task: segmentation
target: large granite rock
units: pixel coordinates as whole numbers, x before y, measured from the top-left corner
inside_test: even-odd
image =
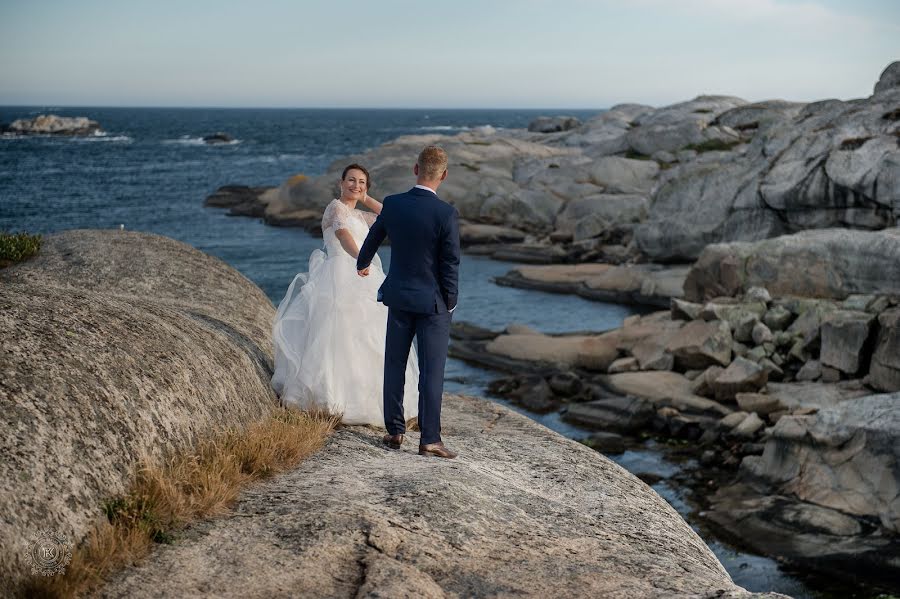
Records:
[[[877,342],[870,366],[870,383],[874,388],[884,391],[900,391],[900,308],[893,308],[882,313],[878,318],[879,328]]]
[[[485,597],[489,596],[744,597],[751,595],[734,584],[703,541],[662,498],[636,477],[594,451],[554,433],[527,418],[487,401],[467,397],[445,396],[442,432],[448,444],[462,450],[457,460],[424,459],[414,453],[419,437],[413,432],[401,452],[382,449],[378,431],[363,427],[347,427],[335,432],[324,449],[306,460],[295,470],[244,491],[231,515],[194,525],[181,541],[161,547],[146,563],[119,573],[99,595],[103,597],[197,596],[252,597],[283,595],[326,597]]]
[[[900,153],[896,133],[900,102],[900,87],[894,85],[896,68],[892,65],[884,73],[873,97],[848,101],[828,100],[802,105],[775,101],[739,105],[715,115],[708,123],[679,119],[659,131],[643,131],[643,126],[629,132],[630,138],[642,140],[655,132],[658,143],[640,145],[644,150],[672,148],[679,143],[691,143],[702,152],[694,159],[674,166],[661,176],[648,221],[635,230],[635,240],[652,261],[695,260],[706,244],[730,241],[754,241],[799,230],[838,227],[867,230],[896,226],[900,212]],[[741,145],[730,145],[727,134],[737,130]],[[719,128],[718,132],[703,143],[701,136]],[[650,121],[642,116],[641,125]]]
[[[897,393],[863,397],[841,402],[805,416],[784,416],[778,420],[761,456],[746,456],[741,465],[741,478],[735,487],[723,489],[713,500],[712,518],[753,546],[789,559],[857,572],[866,570],[874,578],[896,581],[900,575],[900,457],[900,412],[897,408],[900,397]]]
[[[37,529],[54,529],[76,544],[104,515],[103,500],[124,492],[141,453],[158,460],[222,426],[240,427],[265,416],[278,403],[269,386],[271,367],[270,329],[275,310],[261,290],[231,267],[180,242],[155,235],[115,231],[73,231],[47,236],[38,257],[0,272],[0,496],[0,535],[5,541],[0,549],[0,588],[13,589],[31,567],[25,558],[30,537]]]
[[[681,297],[684,283],[689,267],[666,267],[650,264],[622,266],[594,263],[590,264],[572,264],[520,266],[495,280],[498,284],[552,292],[576,294],[589,299],[609,302],[634,303],[664,307],[669,305],[671,298]]]
[[[685,298],[691,301],[703,301],[714,297],[740,295],[753,286],[765,287],[775,296],[793,296],[843,299],[853,294],[900,294],[900,228],[872,232],[838,229],[807,231],[756,242],[740,242],[712,245],[705,249],[687,277],[684,288]]]

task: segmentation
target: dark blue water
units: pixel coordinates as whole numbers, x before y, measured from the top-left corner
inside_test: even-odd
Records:
[[[76,228],[119,228],[157,233],[179,239],[228,262],[261,287],[276,305],[296,272],[306,270],[308,255],[323,242],[300,230],[269,227],[254,219],[228,217],[223,210],[203,208],[203,199],[222,184],[277,185],[294,174],[320,175],[332,161],[367,150],[403,134],[451,134],[482,125],[504,128],[524,127],[536,116],[558,111],[442,110],[173,109],[0,107],[0,123],[51,112],[63,116],[87,116],[101,123],[107,135],[87,138],[0,138],[0,231],[52,232]],[[632,311],[626,307],[494,285],[492,278],[505,273],[514,265],[466,255],[461,262],[460,302],[453,318],[498,330],[515,321],[549,333],[616,328]],[[814,597],[799,580],[780,572],[775,561],[740,553],[714,540],[707,541],[738,584],[755,591],[780,591],[799,597]],[[690,512],[682,491],[665,482],[680,467],[667,462],[660,451],[649,447],[612,458],[632,472],[652,472],[665,478],[653,487],[685,516]],[[447,369],[447,391],[481,394],[494,374],[451,359]],[[563,423],[557,414],[529,416],[569,437],[580,439],[590,433]],[[221,130],[237,139],[233,145],[206,146],[199,138]],[[588,119],[595,111],[564,111]],[[389,249],[383,249],[381,258],[389,265]],[[382,197],[375,181],[374,197]]]

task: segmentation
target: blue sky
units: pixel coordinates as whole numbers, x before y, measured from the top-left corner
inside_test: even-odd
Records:
[[[707,93],[733,94],[749,100],[776,98],[802,100],[866,97],[886,64],[900,58],[900,0],[458,0],[442,3],[405,0],[351,1],[292,0],[218,1],[120,0],[0,0],[0,104],[139,106],[603,108],[623,101],[663,105]]]

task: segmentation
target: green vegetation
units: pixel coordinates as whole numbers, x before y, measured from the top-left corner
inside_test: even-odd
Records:
[[[685,147],[684,149],[693,150],[699,153],[714,151],[728,151],[743,142],[739,141],[727,141],[712,139],[696,144],[691,144]]]
[[[0,268],[26,260],[37,254],[41,247],[42,239],[40,235],[32,235],[25,233],[13,233],[0,232]]]

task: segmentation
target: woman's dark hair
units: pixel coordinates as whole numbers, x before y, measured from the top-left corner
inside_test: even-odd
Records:
[[[345,180],[348,172],[351,170],[359,170],[363,172],[366,176],[366,180],[367,190],[372,187],[372,183],[370,175],[366,168],[356,163],[354,163],[345,167],[342,174],[342,180]]]

